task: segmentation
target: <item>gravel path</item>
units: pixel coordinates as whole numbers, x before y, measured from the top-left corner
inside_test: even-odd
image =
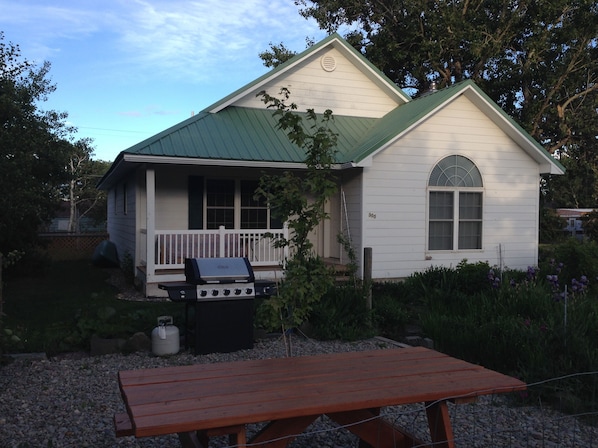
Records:
[[[113,414],[125,411],[116,383],[118,370],[275,357],[284,356],[284,345],[278,338],[258,342],[253,349],[227,354],[215,354],[200,356],[183,353],[169,357],[155,357],[148,353],[91,357],[79,353],[48,360],[18,359],[0,369],[0,448],[55,447],[179,447],[178,438],[174,436],[140,439],[132,437],[115,438],[112,420]],[[598,447],[598,428],[584,426],[571,417],[534,407],[511,407],[504,396],[483,397],[475,404],[454,406],[450,408],[458,447]],[[289,446],[296,448],[333,448],[358,447],[357,439],[345,430],[334,427],[326,418],[320,418]],[[294,338],[295,356],[312,354],[385,348],[390,344],[377,339],[353,343],[323,342]],[[416,405],[384,409],[385,416],[426,441],[425,408]],[[227,447],[226,438],[217,438],[211,442],[210,447]],[[250,427],[249,432],[257,431],[257,427]]]

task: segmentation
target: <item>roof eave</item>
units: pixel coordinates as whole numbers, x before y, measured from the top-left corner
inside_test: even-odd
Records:
[[[225,159],[212,159],[185,157],[163,156],[144,155],[121,153],[115,161],[109,171],[99,182],[97,188],[105,190],[111,188],[114,183],[122,178],[124,172],[133,170],[135,167],[143,165],[167,165],[204,166],[208,167],[213,166],[239,167],[244,168],[289,170],[303,170],[307,169],[306,163],[288,162],[264,161],[237,160]],[[331,169],[335,171],[355,167],[356,165],[351,162],[346,163],[332,164]]]
[[[468,83],[461,93],[463,94],[475,104],[487,115],[493,117],[493,121],[537,162],[540,168],[540,174],[550,174],[561,175],[565,173],[565,167],[550,155],[547,150],[530,135],[520,126],[516,123],[514,119],[492,102],[483,91],[472,83]]]
[[[289,162],[264,161],[229,159],[215,159],[171,156],[159,156],[151,155],[129,154],[124,153],[124,162],[141,164],[145,163],[150,164],[158,164],[202,166],[221,166],[234,167],[257,168],[299,169],[306,168],[305,163]]]
[[[432,116],[440,109],[445,107],[461,95],[465,95],[472,102],[523,149],[531,157],[539,164],[540,174],[550,174],[561,175],[565,173],[565,168],[555,159],[532,137],[501,109],[473,82],[466,82],[462,88],[456,89],[454,93],[440,104],[431,109],[408,125],[405,129],[385,141],[380,141],[375,150],[366,152],[363,159],[355,160],[359,166],[369,166],[373,157],[381,152]]]

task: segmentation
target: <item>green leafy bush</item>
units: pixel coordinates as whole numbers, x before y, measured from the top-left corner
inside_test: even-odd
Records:
[[[324,340],[340,339],[345,340],[355,340],[370,337],[374,335],[371,323],[371,313],[367,308],[366,297],[367,291],[362,284],[353,285],[348,283],[331,288],[314,307],[309,323],[315,337]]]
[[[137,332],[144,332],[149,334],[156,325],[156,317],[162,315],[172,315],[177,326],[184,325],[183,318],[184,307],[180,304],[169,302],[134,301],[120,300],[116,297],[118,292],[106,282],[110,272],[80,261],[62,261],[47,264],[45,273],[35,272],[36,278],[25,277],[6,281],[4,297],[5,301],[2,335],[6,334],[4,328],[12,331],[11,338],[0,337],[4,341],[2,349],[6,352],[44,352],[51,354],[67,351],[88,350],[90,343],[90,339],[93,334],[103,337],[128,337]]]
[[[437,348],[449,354],[522,379],[529,383],[543,382],[542,386],[535,387],[532,391],[561,400],[564,395],[570,405],[581,406],[581,398],[595,397],[588,402],[596,402],[596,384],[594,376],[581,376],[565,380],[543,383],[547,380],[576,373],[598,371],[598,304],[596,289],[589,279],[596,279],[595,246],[568,241],[545,252],[541,267],[529,267],[526,272],[490,269],[484,274],[481,264],[469,267],[462,264],[453,271],[434,269],[409,279],[405,284],[413,286],[413,290],[423,293],[426,306],[421,314],[421,322],[426,336],[433,339]],[[479,280],[474,279],[471,275],[479,275]],[[478,285],[472,291],[471,284]]]
[[[377,334],[395,340],[401,340],[404,335],[406,325],[416,317],[412,310],[417,309],[418,304],[415,302],[409,302],[409,296],[406,294],[407,290],[403,282],[377,282],[372,285],[372,302],[373,306],[372,315],[372,322]]]

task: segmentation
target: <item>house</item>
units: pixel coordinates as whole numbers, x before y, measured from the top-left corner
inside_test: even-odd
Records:
[[[157,287],[157,282],[185,280],[182,269],[185,257],[248,256],[258,277],[273,278],[286,253],[272,245],[271,234],[284,235],[288,230],[271,216],[267,204],[254,200],[253,193],[262,173],[280,173],[286,170],[302,171],[304,156],[276,126],[276,120],[257,95],[264,90],[275,97],[283,87],[288,88],[299,112],[312,107],[318,113],[330,108],[334,113],[333,130],[339,134],[336,170],[339,193],[328,202],[329,220],[322,223],[312,236],[316,253],[333,262],[344,263],[348,260],[336,238],[340,232],[351,240],[361,272],[363,248],[373,248],[372,277],[379,280],[399,279],[432,266],[453,266],[464,259],[523,269],[538,262],[539,181],[541,173],[563,174],[565,169],[472,82],[466,81],[413,100],[338,35],[334,34],[190,118],[121,152],[98,186],[108,191],[108,231],[122,258],[127,253],[134,262],[136,274],[148,296],[165,295]]]
[[[583,223],[583,217],[593,212],[595,209],[587,208],[560,208],[556,210],[557,215],[566,221],[565,233],[576,238],[581,240],[584,236]]]
[[[45,225],[40,229],[40,233],[68,233],[69,231],[71,209],[70,208],[71,205],[69,201],[62,200],[51,221]],[[106,230],[106,222],[97,222],[92,218],[85,216],[82,217],[78,216],[78,224],[79,230],[75,233],[104,233]]]

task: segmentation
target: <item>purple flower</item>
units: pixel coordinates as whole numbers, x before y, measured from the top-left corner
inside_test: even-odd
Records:
[[[587,278],[586,276],[582,276],[579,282],[577,279],[573,278],[571,282],[571,292],[575,294],[576,293],[584,293],[586,290],[589,283]]]
[[[528,266],[526,276],[529,281],[535,280],[538,270],[537,268],[532,266]]]
[[[498,288],[500,285],[500,277],[496,276],[494,270],[492,269],[490,269],[488,273],[487,277],[493,288]]]

